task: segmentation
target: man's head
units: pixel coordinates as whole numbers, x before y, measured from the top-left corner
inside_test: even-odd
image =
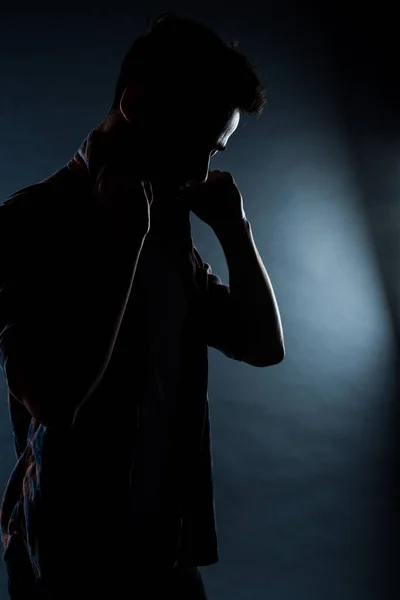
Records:
[[[185,185],[192,181],[201,182],[207,179],[210,159],[218,151],[224,149],[230,136],[237,128],[241,114],[261,114],[265,99],[260,81],[249,58],[238,51],[234,44],[227,43],[210,29],[201,23],[167,14],[160,17],[151,24],[147,34],[135,40],[123,61],[110,114],[115,117],[123,131],[125,140],[134,139],[135,152],[139,141],[141,160],[148,170],[148,177],[174,185]]]

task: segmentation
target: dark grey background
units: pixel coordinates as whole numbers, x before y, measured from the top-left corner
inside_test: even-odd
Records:
[[[228,38],[239,38],[242,49],[253,56],[268,90],[268,104],[262,117],[244,119],[224,154],[213,159],[214,167],[231,171],[242,192],[255,239],[273,284],[282,315],[286,347],[286,361],[270,368],[258,369],[232,361],[211,349],[209,388],[212,414],[216,496],[221,559],[218,565],[202,569],[211,600],[395,600],[400,595],[395,573],[398,568],[398,535],[399,275],[399,110],[397,51],[394,10],[384,3],[369,9],[337,3],[320,7],[318,3],[272,2],[262,8],[250,1],[236,7],[200,2],[188,6],[172,1],[125,7],[115,3],[71,3],[0,6],[0,196],[2,200],[17,189],[46,177],[68,161],[88,132],[98,124],[111,104],[119,65],[133,38],[142,32],[147,18],[169,9],[204,20]],[[193,216],[193,236],[201,255],[227,283],[229,278],[223,252],[211,230]],[[6,398],[6,387],[2,377],[0,412],[1,458],[0,475],[2,491],[15,461]],[[0,600],[7,599],[3,569]]]

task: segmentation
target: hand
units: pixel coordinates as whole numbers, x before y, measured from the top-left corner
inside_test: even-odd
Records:
[[[209,171],[208,179],[205,183],[197,184],[193,184],[189,187],[183,193],[189,204],[191,211],[200,219],[211,227],[214,231],[228,228],[246,218],[244,209],[242,196],[232,176],[229,172],[222,172],[218,170]]]

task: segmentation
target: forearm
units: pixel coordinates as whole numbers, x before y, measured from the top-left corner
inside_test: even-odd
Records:
[[[82,377],[79,392],[76,397],[80,402],[74,408],[75,417],[79,409],[98,386],[106,370],[112,354],[130,295],[136,272],[138,262],[146,235],[135,235],[128,243],[119,245],[110,256],[108,264],[102,273],[101,278],[102,288],[94,299],[95,311],[90,314],[88,309],[87,321],[90,325],[85,333],[86,349],[82,348],[80,355],[81,361],[80,365]]]
[[[245,219],[227,227],[217,229],[215,232],[221,244],[226,258],[229,271],[229,284],[231,297],[238,314],[238,320],[246,330],[242,333],[248,337],[249,343],[259,355],[271,353],[279,356],[284,354],[284,339],[280,315],[272,284],[254,241],[250,223]]]

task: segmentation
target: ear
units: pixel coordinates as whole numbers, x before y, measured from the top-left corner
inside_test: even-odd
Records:
[[[138,119],[143,111],[144,91],[144,85],[139,83],[128,84],[121,97],[120,104],[120,111],[126,121],[131,122]]]

